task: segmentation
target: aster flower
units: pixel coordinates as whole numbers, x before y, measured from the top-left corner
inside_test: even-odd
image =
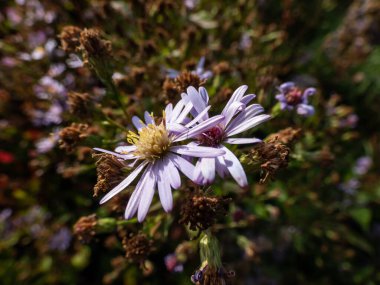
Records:
[[[242,188],[247,185],[247,179],[243,168],[239,160],[224,144],[250,144],[262,141],[256,138],[234,138],[232,137],[254,127],[268,120],[270,116],[266,114],[260,114],[264,112],[263,107],[258,104],[254,104],[247,106],[250,101],[255,98],[254,94],[243,95],[249,87],[244,85],[236,89],[221,114],[224,118],[218,124],[211,126],[202,133],[197,136],[197,142],[191,143],[194,145],[214,147],[225,151],[224,155],[216,157],[201,157],[197,163],[194,176],[195,182],[203,184],[209,184],[214,180],[216,171],[222,179],[229,174],[233,177]],[[201,119],[208,119],[208,114],[203,112],[208,109],[208,104],[209,98],[205,88],[200,87],[198,92],[194,87],[190,86],[187,90],[187,94],[183,93],[183,100],[192,102],[193,107],[190,112],[194,115],[202,116]]]
[[[130,166],[135,168],[124,180],[103,197],[101,204],[106,202],[119,193],[132,183],[141,172],[142,174],[128,202],[125,212],[125,218],[129,219],[137,213],[138,219],[140,222],[144,220],[152,201],[155,190],[157,187],[161,203],[165,211],[170,211],[173,206],[172,188],[177,189],[181,186],[181,181],[179,171],[189,178],[193,180],[194,166],[180,155],[185,155],[191,157],[206,157],[210,158],[225,154],[223,150],[215,148],[193,145],[178,145],[176,143],[199,136],[203,132],[224,120],[223,115],[216,116],[197,124],[207,110],[202,113],[189,122],[187,116],[192,107],[191,103],[186,103],[182,100],[174,107],[170,104],[166,107],[163,119],[161,123],[157,123],[153,117],[146,111],[144,115],[145,123],[136,116],[132,118],[132,122],[138,132],[136,133],[129,131],[128,138],[130,145],[117,147],[114,152],[96,148],[95,150],[111,154],[121,159],[128,160],[133,160]]]
[[[308,97],[313,95],[317,92],[315,88],[308,88],[303,91],[299,88],[292,82],[287,82],[282,84],[279,88],[280,94],[276,95],[276,99],[280,102],[281,108],[283,110],[291,110],[296,109],[297,113],[302,116],[310,116],[314,114],[314,107],[308,104]]]

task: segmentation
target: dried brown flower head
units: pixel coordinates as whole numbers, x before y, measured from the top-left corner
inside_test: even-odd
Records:
[[[286,168],[288,164],[290,149],[286,145],[279,141],[278,136],[267,141],[264,141],[255,145],[251,150],[249,155],[244,157],[243,160],[247,159],[248,164],[253,164],[258,165],[263,173],[260,183],[266,182],[268,178],[273,178],[279,169]]]
[[[218,268],[217,268],[213,266],[205,265],[202,269],[198,270],[191,276],[191,280],[194,284],[199,285],[226,285],[227,280],[232,278],[236,276],[234,271],[227,271],[224,267]]]
[[[104,192],[108,191],[118,184],[126,176],[124,171],[126,167],[125,163],[116,157],[109,154],[102,153],[100,154],[93,154],[93,157],[97,159],[96,165],[97,169],[97,182],[94,188],[94,196],[98,196],[99,192]]]
[[[76,123],[72,123],[70,126],[65,128],[60,131],[59,136],[59,146],[60,148],[65,150],[68,152],[72,152],[77,144],[79,142],[88,136],[89,132],[88,133],[89,127],[87,124]]]
[[[279,142],[280,142],[287,145],[291,145],[294,142],[300,138],[302,130],[299,128],[297,128],[295,129],[290,127],[285,129],[279,131],[279,132],[269,135],[266,139],[266,141],[271,141],[275,140],[276,137]]]
[[[76,235],[80,241],[86,243],[90,242],[93,237],[95,236],[96,232],[95,228],[96,228],[97,223],[97,219],[96,214],[91,214],[93,215],[85,216],[81,217],[75,224],[73,228],[74,235]]]
[[[153,245],[153,241],[146,236],[146,235],[142,233],[139,233],[135,235],[131,234],[127,236],[124,236],[122,241],[123,247],[125,251],[125,256],[129,261],[133,262],[142,263],[151,253],[154,250]]]
[[[167,103],[172,102],[174,102],[180,94],[180,92],[176,83],[171,79],[167,78],[164,82],[163,84],[163,88],[164,98]]]
[[[195,231],[197,230],[202,231],[207,229],[211,226],[216,223],[217,219],[218,219],[226,214],[228,205],[231,199],[222,197],[214,196],[208,194],[198,189],[193,191],[189,191],[187,197],[182,206],[181,211],[181,218],[179,221],[181,224],[188,225],[191,230]]]
[[[82,118],[87,117],[90,113],[90,109],[89,111],[90,105],[90,98],[89,94],[85,93],[73,92],[72,91],[68,93],[68,105],[70,112]]]
[[[177,89],[179,93],[186,92],[187,87],[192,86],[197,89],[201,86],[205,84],[206,80],[207,79],[202,79],[196,74],[189,71],[184,71],[179,74],[174,80],[175,84],[177,85]]]
[[[92,58],[110,58],[112,53],[112,49],[111,42],[103,39],[99,30],[95,29],[84,29],[80,35],[80,43],[82,48],[85,52],[85,59]]]
[[[74,26],[65,26],[62,30],[59,36],[59,37],[61,41],[61,46],[64,51],[68,53],[75,52],[79,50],[81,45],[80,40],[80,36],[82,31],[83,30],[78,27]]]
[[[221,62],[220,62],[213,67],[213,73],[217,75],[220,74],[225,74],[230,72],[231,70],[230,65],[227,61],[223,61]]]

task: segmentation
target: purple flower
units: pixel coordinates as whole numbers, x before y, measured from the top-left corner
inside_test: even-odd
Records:
[[[353,195],[356,194],[357,189],[359,188],[361,184],[359,180],[355,178],[352,178],[347,181],[339,185],[339,188],[345,193],[349,195]]]
[[[47,111],[37,110],[34,111],[33,116],[33,124],[37,126],[46,126],[52,124],[60,124],[62,121],[62,116],[63,108],[58,102],[54,102]]]
[[[138,220],[141,222],[145,219],[156,188],[158,188],[158,192],[162,206],[166,212],[172,211],[173,203],[171,188],[178,189],[181,185],[180,171],[186,176],[193,180],[194,172],[194,166],[187,160],[181,156],[184,155],[191,157],[201,157],[212,158],[226,153],[221,149],[188,144],[189,145],[179,145],[176,143],[189,139],[197,137],[203,133],[204,131],[213,127],[224,120],[224,116],[219,115],[205,120],[198,124],[202,117],[201,115],[188,122],[188,115],[192,107],[192,103],[186,103],[181,99],[173,109],[172,103],[168,105],[165,110],[165,115],[161,123],[157,124],[152,116],[146,111],[144,115],[145,122],[135,116],[131,120],[139,133],[129,132],[127,140],[131,145],[117,147],[114,152],[97,148],[95,150],[111,154],[123,160],[133,160],[130,166],[135,168],[123,181],[104,196],[100,203],[104,203],[119,193],[132,183],[141,172],[142,174],[128,202],[125,212],[125,218],[129,219],[137,213]]]
[[[49,244],[49,248],[53,250],[64,251],[70,246],[70,244],[72,236],[71,231],[66,227],[62,227],[58,232],[54,234],[50,240]]]
[[[189,10],[193,10],[196,6],[197,5],[198,5],[199,0],[184,0],[184,4]]]
[[[308,88],[303,91],[299,88],[292,82],[286,82],[279,87],[280,94],[276,95],[276,99],[280,102],[281,110],[291,110],[296,109],[297,113],[302,116],[310,116],[314,114],[314,107],[308,104],[308,97],[313,95],[317,92],[315,88]]]
[[[197,142],[192,142],[191,145],[198,146],[207,146],[217,148],[225,151],[225,154],[217,157],[201,157],[197,163],[194,176],[195,182],[203,184],[209,184],[214,180],[216,171],[221,178],[225,178],[229,173],[241,187],[247,186],[247,178],[243,168],[239,160],[224,144],[250,144],[262,141],[256,138],[235,138],[231,137],[255,127],[268,120],[270,116],[266,114],[260,114],[264,112],[263,107],[258,104],[254,104],[247,106],[250,101],[255,98],[254,94],[243,95],[249,87],[244,85],[236,89],[221,114],[224,118],[218,124],[211,126],[203,131],[197,138]],[[183,94],[183,100],[192,102],[193,107],[191,111],[194,117],[196,115],[202,119],[208,119],[207,111],[210,107],[208,105],[209,98],[206,89],[201,86],[198,92],[194,87],[190,86],[187,90],[187,94]]]
[[[368,156],[362,156],[357,160],[355,165],[353,169],[353,172],[357,175],[361,176],[367,173],[372,164],[372,158]]]
[[[56,129],[55,129],[53,133],[52,133],[47,137],[39,139],[35,144],[37,152],[40,154],[46,153],[50,151],[50,150],[54,148],[59,139],[59,133],[60,129],[58,128]]]
[[[173,253],[168,255],[164,258],[166,269],[170,272],[182,272],[183,270],[183,265],[178,259],[176,255],[176,254]]]

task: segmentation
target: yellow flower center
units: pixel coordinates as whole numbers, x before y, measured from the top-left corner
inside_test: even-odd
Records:
[[[168,151],[172,141],[163,123],[159,125],[149,124],[145,127],[140,130],[137,134],[131,131],[130,130],[127,136],[127,140],[130,144],[134,144],[136,147],[134,154],[142,158],[142,159],[153,160],[160,158]]]

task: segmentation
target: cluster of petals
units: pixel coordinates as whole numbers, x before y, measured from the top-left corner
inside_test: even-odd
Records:
[[[180,172],[197,184],[210,184],[214,179],[216,171],[222,178],[229,174],[243,187],[247,185],[247,179],[244,171],[238,159],[223,143],[238,144],[254,143],[261,140],[254,138],[230,138],[233,136],[254,127],[270,118],[270,116],[263,114],[263,108],[257,104],[247,105],[256,96],[252,94],[244,96],[247,86],[241,86],[234,93],[220,115],[209,116],[208,93],[202,86],[198,91],[193,87],[189,87],[186,93],[182,93],[182,99],[174,106],[170,104],[166,106],[162,121],[159,125],[153,116],[145,112],[144,121],[136,116],[132,118],[132,122],[139,134],[151,130],[165,130],[170,142],[161,154],[153,159],[143,156],[138,144],[119,146],[113,151],[97,148],[95,150],[113,155],[121,160],[130,161],[129,165],[132,169],[128,176],[102,198],[100,202],[101,204],[106,202],[129,186],[139,177],[138,181],[126,207],[125,218],[130,219],[137,213],[137,217],[140,222],[145,219],[152,201],[156,188],[163,208],[167,213],[172,209],[173,205],[172,189],[178,189],[181,185],[181,179]],[[222,140],[218,136],[218,144],[203,144],[201,138],[206,136],[211,130],[221,130]],[[198,160],[194,166],[192,162],[194,158]]]
[[[313,106],[308,104],[308,97],[314,95],[316,92],[316,88],[310,87],[302,91],[292,82],[285,82],[278,88],[281,93],[276,95],[276,98],[279,102],[282,110],[296,110],[297,114],[307,117],[313,115],[315,111]]]
[[[268,114],[261,114],[265,111],[262,106],[258,104],[249,104],[256,96],[253,94],[244,95],[249,86],[244,85],[236,89],[222,111],[223,118],[218,124],[207,129],[202,135],[204,137],[190,143],[191,145],[196,146],[207,144],[224,151],[224,154],[216,157],[201,157],[196,164],[194,176],[194,182],[201,184],[211,184],[215,178],[215,172],[222,178],[231,175],[240,186],[244,188],[248,184],[246,175],[242,166],[238,158],[223,144],[252,144],[262,141],[257,138],[240,138],[232,137],[253,128],[271,118]],[[198,116],[208,109],[209,97],[205,88],[201,87],[197,91],[194,87],[190,86],[185,94],[182,95],[183,100],[190,102],[193,106],[191,112],[194,116]],[[207,120],[207,113],[202,119]]]

